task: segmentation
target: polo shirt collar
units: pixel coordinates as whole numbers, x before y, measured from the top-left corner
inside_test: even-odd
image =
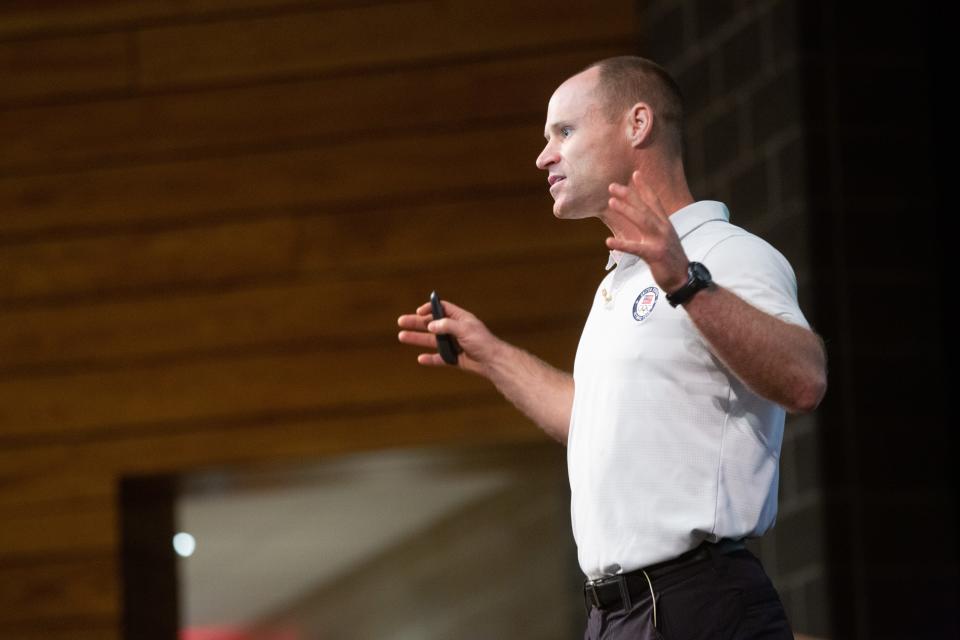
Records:
[[[729,222],[729,211],[725,204],[717,201],[705,200],[695,202],[680,209],[671,214],[669,218],[681,240],[697,228],[711,221]],[[610,250],[606,270],[609,270],[619,263],[624,269],[639,260],[638,256],[615,250]]]

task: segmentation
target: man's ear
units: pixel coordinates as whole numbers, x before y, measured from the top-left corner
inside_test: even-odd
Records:
[[[627,114],[627,136],[632,146],[636,148],[641,146],[648,140],[651,135],[654,117],[653,111],[647,103],[642,102],[638,102],[631,107]]]

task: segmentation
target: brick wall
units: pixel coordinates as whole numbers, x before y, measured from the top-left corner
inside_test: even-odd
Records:
[[[798,276],[801,305],[810,322],[815,322],[818,297],[813,282],[809,239],[809,194],[805,172],[807,148],[801,98],[802,80],[795,4],[790,0],[746,3],[729,0],[671,0],[640,4],[641,53],[662,63],[675,75],[686,97],[688,112],[687,170],[695,198],[724,200],[730,208],[732,221],[764,237],[788,257]],[[830,613],[824,548],[823,491],[819,476],[820,420],[817,414],[788,418],[781,460],[780,507],[776,528],[753,545],[779,590],[796,631],[817,636],[828,635]]]
[[[924,3],[897,6],[897,11],[884,11],[874,4],[784,0],[667,0],[640,3],[641,53],[664,63],[677,77],[689,101],[689,171],[695,196],[728,201],[734,222],[762,235],[785,253],[797,271],[802,309],[826,341],[830,359],[830,389],[817,414],[788,421],[783,452],[778,526],[756,546],[783,597],[797,632],[835,638],[941,638],[958,636],[955,467],[956,437],[948,419],[952,376],[949,366],[956,349],[952,292],[941,274],[949,273],[947,178],[953,146],[948,83],[954,72],[945,51],[951,40],[945,15]]]

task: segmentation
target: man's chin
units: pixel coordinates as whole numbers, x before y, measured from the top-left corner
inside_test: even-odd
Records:
[[[553,212],[556,219],[570,220],[589,218],[592,214],[584,211],[582,207],[571,206],[571,203],[565,203],[562,199],[554,202]]]

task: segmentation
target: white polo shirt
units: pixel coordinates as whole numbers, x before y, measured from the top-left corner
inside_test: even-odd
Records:
[[[647,264],[634,255],[612,252],[607,269],[616,264],[599,286],[578,347],[574,369],[575,391],[568,443],[568,465],[572,496],[572,523],[582,570],[591,579],[633,570],[677,556],[704,541],[762,535],[774,522],[777,508],[778,465],[785,413],[781,407],[752,393],[714,357],[682,307],[672,308],[655,282]],[[717,283],[760,309],[786,321],[808,327],[797,303],[795,275],[785,258],[765,241],[730,223],[725,204],[701,200],[670,216],[690,260],[704,263]]]

